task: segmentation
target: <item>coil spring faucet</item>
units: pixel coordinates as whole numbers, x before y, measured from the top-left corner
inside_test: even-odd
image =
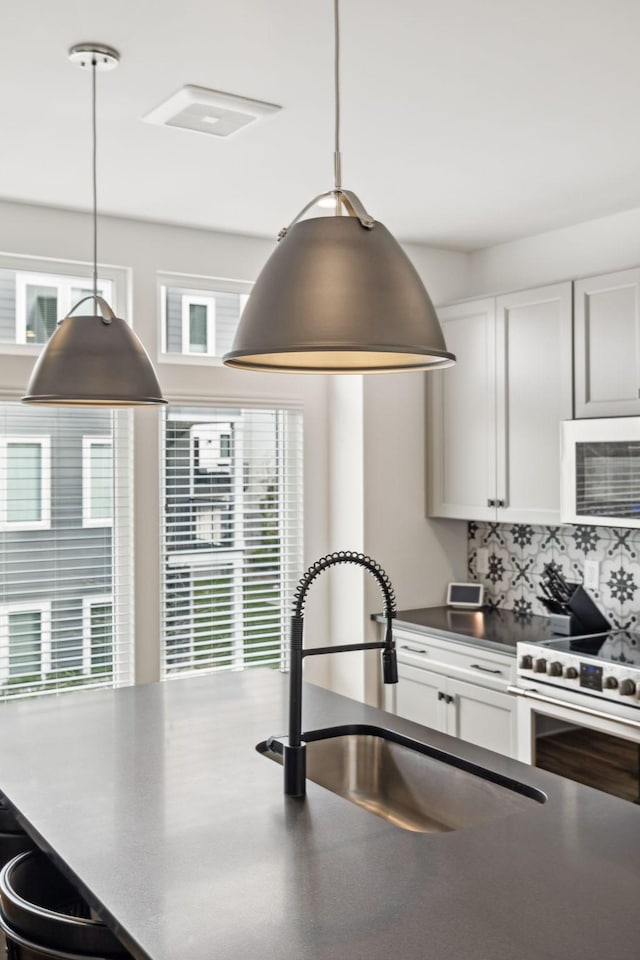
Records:
[[[295,593],[290,638],[290,675],[289,730],[288,742],[283,743],[284,791],[287,796],[304,797],[306,781],[306,745],[301,741],[302,728],[302,673],[303,659],[307,656],[373,649],[381,649],[383,676],[384,683],[398,683],[395,645],[392,633],[392,621],[396,614],[395,595],[391,582],[382,567],[368,556],[350,551],[340,551],[325,556],[310,566],[299,583]],[[377,581],[383,594],[386,623],[385,640],[378,642],[360,643],[303,649],[303,610],[309,588],[319,575],[329,568],[343,564],[354,564],[362,567],[371,573]]]

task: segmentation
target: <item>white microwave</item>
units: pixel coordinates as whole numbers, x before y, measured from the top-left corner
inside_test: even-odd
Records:
[[[611,526],[616,527],[640,527],[640,417],[624,417],[563,421],[561,427],[561,521],[567,523]]]

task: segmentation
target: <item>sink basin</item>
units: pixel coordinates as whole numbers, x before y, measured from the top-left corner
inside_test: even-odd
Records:
[[[307,778],[351,802],[403,829],[427,833],[439,833],[461,829],[529,810],[547,799],[542,792],[520,782],[507,778],[455,756],[380,728],[364,725],[355,725],[306,733],[303,738],[307,745]],[[281,763],[282,740],[275,738],[257,745],[258,752]]]

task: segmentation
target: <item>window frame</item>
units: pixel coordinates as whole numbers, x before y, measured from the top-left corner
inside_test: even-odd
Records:
[[[92,478],[91,448],[95,445],[101,445],[110,447],[112,456],[112,465],[114,451],[113,438],[97,436],[85,435],[82,439],[82,528],[91,528],[113,527],[114,517],[113,472],[112,476],[112,509],[110,518],[91,518],[91,512],[92,492],[91,488]]]
[[[0,531],[16,531],[43,530],[51,528],[51,436],[19,434],[0,437]],[[8,461],[7,448],[13,444],[40,444],[41,451],[41,519],[29,521],[12,521],[8,519],[7,478]]]
[[[41,600],[39,601],[25,601],[0,605],[0,636],[6,637],[6,657],[0,652],[0,685],[5,686],[11,680],[10,669],[10,650],[9,619],[12,614],[29,613],[35,612],[41,614],[40,653],[40,680],[45,679],[51,673],[52,657],[52,600]]]
[[[57,291],[58,324],[67,315],[74,305],[71,294],[73,287],[81,285],[91,288],[92,282],[89,276],[74,276],[43,272],[39,273],[16,269],[15,274],[15,345],[42,348],[44,343],[28,340],[26,335],[27,323],[27,286],[44,286],[55,287]],[[98,279],[98,293],[108,301],[112,302],[112,293],[113,281],[107,278]]]
[[[91,630],[91,614],[93,606],[103,606],[107,604],[111,605],[112,633],[112,655],[115,662],[116,639],[114,595],[110,594],[104,594],[86,595],[82,596],[82,673],[86,676],[91,676],[92,643]],[[112,674],[116,676],[116,664],[112,661]]]

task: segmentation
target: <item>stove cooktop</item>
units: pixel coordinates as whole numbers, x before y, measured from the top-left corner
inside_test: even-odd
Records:
[[[604,662],[624,664],[630,666],[640,666],[640,633],[626,630],[613,630],[603,634],[560,638],[547,641],[543,641],[541,645],[550,650],[587,656],[599,659]]]

